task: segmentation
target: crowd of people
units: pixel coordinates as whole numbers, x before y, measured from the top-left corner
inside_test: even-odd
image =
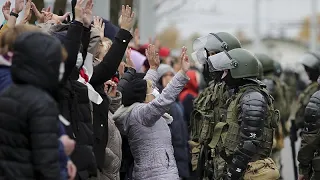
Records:
[[[148,44],[140,44],[139,30],[133,28],[135,21],[135,15],[130,6],[122,6],[119,24],[115,25],[105,19],[93,16],[93,0],[72,0],[72,14],[57,15],[51,12],[50,7],[39,10],[31,0],[15,0],[15,6],[11,8],[11,2],[7,0],[1,9],[5,20],[0,29],[0,179],[7,180],[21,179],[54,180],[124,180],[157,179],[172,180],[176,179],[253,180],[271,180],[282,179],[280,153],[284,146],[284,138],[290,136],[293,145],[296,140],[298,130],[301,129],[302,146],[297,156],[293,146],[293,158],[299,158],[299,172],[294,164],[296,180],[320,179],[319,137],[320,95],[319,91],[320,55],[316,52],[306,53],[300,60],[309,76],[310,84],[301,81],[298,74],[292,71],[283,70],[279,62],[266,54],[255,54],[241,47],[241,42],[234,36],[226,32],[211,33],[195,40],[189,58],[187,49],[183,46],[179,55],[164,47],[158,41],[150,39]],[[37,17],[36,25],[28,23],[33,15]],[[17,23],[19,15],[24,9],[24,17]]]

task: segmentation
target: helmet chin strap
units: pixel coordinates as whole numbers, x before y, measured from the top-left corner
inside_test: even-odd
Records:
[[[228,74],[228,70],[224,70],[222,75],[221,79],[224,79]]]

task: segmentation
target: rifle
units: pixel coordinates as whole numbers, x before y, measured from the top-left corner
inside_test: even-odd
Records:
[[[291,120],[290,136],[291,148],[292,152],[293,166],[294,173],[295,179],[296,180],[298,179],[298,170],[296,162],[296,155],[295,142],[296,142],[298,138],[297,137],[297,128],[295,122],[295,120]]]

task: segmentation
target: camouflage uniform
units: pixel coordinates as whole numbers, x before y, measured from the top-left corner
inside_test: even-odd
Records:
[[[218,170],[213,171],[213,161],[211,157],[211,150],[208,145],[211,140],[213,128],[212,123],[216,118],[225,113],[219,111],[227,111],[222,108],[229,96],[225,83],[221,81],[221,74],[210,71],[207,60],[209,56],[223,51],[241,47],[241,45],[237,38],[230,34],[224,32],[220,32],[215,34],[213,33],[209,34],[204,42],[201,38],[197,39],[194,44],[194,52],[192,56],[194,60],[205,59],[204,68],[204,73],[203,73],[207,83],[210,84],[198,97],[194,102],[194,110],[191,115],[191,139],[190,143],[192,150],[192,170],[197,173],[197,178],[202,179],[212,179],[214,175],[214,172],[218,172]],[[208,57],[197,57],[198,52],[204,52]],[[221,157],[221,164],[224,164],[224,161]],[[197,47],[197,43],[202,45]]]
[[[304,175],[306,179],[309,179],[312,175],[311,179],[315,180],[320,179],[320,158],[319,154],[320,150],[320,91],[318,91],[312,95],[309,102],[306,107],[304,115],[304,127],[302,131],[301,140],[302,138],[300,150],[298,154],[299,168],[299,174]]]
[[[267,55],[263,54],[257,54],[255,55],[262,64],[264,73],[264,76],[262,82],[266,85],[269,92],[274,98],[274,107],[280,111],[280,117],[281,123],[277,126],[274,138],[274,144],[272,154],[272,158],[276,164],[279,169],[281,169],[281,153],[280,153],[284,146],[284,140],[285,134],[289,134],[286,132],[284,132],[284,126],[289,116],[289,100],[290,96],[288,94],[289,88],[285,83],[281,81],[279,77],[281,74],[281,65],[277,62]]]
[[[273,100],[261,82],[255,79],[259,74],[258,61],[252,54],[245,50],[241,49],[235,49],[228,52],[222,52],[209,58],[213,69],[224,72],[223,79],[228,86],[228,94],[229,98],[218,107],[214,107],[213,114],[202,121],[207,121],[208,127],[202,125],[200,133],[205,129],[209,129],[206,138],[211,139],[208,145],[208,149],[211,150],[211,154],[206,154],[207,158],[212,158],[213,169],[215,170],[213,179],[219,180],[227,178],[231,180],[246,179],[259,179],[263,178],[272,179],[277,179],[279,175],[274,163],[269,157],[272,149],[274,128],[276,127],[279,116],[278,111],[273,108]],[[229,86],[230,81],[225,80],[230,78],[240,83]],[[261,164],[267,165],[261,169]],[[220,97],[225,98],[225,96]]]

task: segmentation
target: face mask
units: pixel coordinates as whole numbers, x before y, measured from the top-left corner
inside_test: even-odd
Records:
[[[61,81],[64,75],[65,69],[65,63],[63,62],[60,63],[59,74],[59,83]]]
[[[83,60],[82,53],[78,53],[76,64],[76,67],[79,68],[80,68],[83,63]]]
[[[155,89],[153,89],[152,93],[151,93],[147,95],[152,95],[156,98],[161,94]]]

